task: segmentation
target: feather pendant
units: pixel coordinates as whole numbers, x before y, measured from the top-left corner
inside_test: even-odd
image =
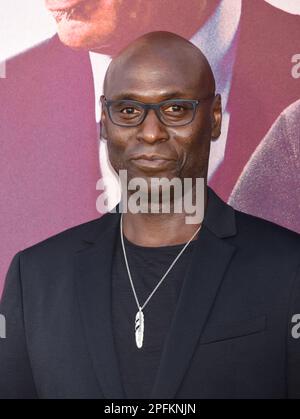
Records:
[[[136,315],[135,322],[135,332],[136,344],[138,348],[141,348],[143,344],[144,328],[144,315],[142,311],[143,310],[139,310]]]

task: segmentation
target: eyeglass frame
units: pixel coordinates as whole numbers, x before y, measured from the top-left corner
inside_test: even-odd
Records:
[[[108,111],[109,118],[113,124],[118,126],[125,127],[136,127],[143,123],[146,118],[148,114],[149,109],[153,109],[155,111],[156,115],[159,120],[163,125],[173,127],[180,126],[185,126],[193,122],[196,114],[196,109],[198,105],[216,96],[216,94],[211,94],[205,98],[197,99],[186,99],[174,98],[165,100],[158,103],[146,103],[135,100],[127,99],[109,100],[108,101],[104,95],[101,95],[101,98],[104,98],[104,104]],[[160,107],[164,104],[170,103],[175,101],[186,102],[192,103],[193,107],[193,115],[192,120],[188,122],[183,124],[166,124],[161,118],[160,111]],[[143,118],[138,124],[134,125],[119,124],[113,121],[110,111],[110,106],[117,102],[126,102],[132,104],[137,104],[142,107],[145,112]]]

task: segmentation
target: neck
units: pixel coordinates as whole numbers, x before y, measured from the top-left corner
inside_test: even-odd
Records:
[[[186,223],[186,217],[190,215],[185,212],[179,213],[138,213],[134,214],[130,212],[123,213],[123,233],[128,240],[135,244],[142,246],[147,246],[151,247],[164,246],[180,244],[187,242],[201,225],[201,223],[189,224]],[[204,204],[205,212],[207,205],[207,188],[204,189]]]

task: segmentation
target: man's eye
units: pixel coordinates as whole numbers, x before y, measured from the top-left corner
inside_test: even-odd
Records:
[[[130,114],[134,113],[134,108],[132,107],[127,107],[120,110],[121,113]]]
[[[181,112],[185,110],[184,106],[177,104],[172,104],[170,105],[164,109],[164,112],[176,113]]]

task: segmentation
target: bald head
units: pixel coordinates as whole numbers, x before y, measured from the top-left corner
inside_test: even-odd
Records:
[[[189,41],[175,33],[163,31],[155,31],[143,35],[131,43],[116,56],[112,59],[105,76],[103,90],[105,96],[110,98],[112,93],[116,93],[116,83],[122,79],[128,79],[131,89],[134,84],[134,79],[148,74],[150,83],[155,83],[155,79],[163,77],[163,74],[173,76],[176,84],[176,76],[179,84],[185,79],[185,83],[189,83],[192,91],[194,88],[194,94],[199,97],[204,97],[215,93],[215,80],[210,66],[204,54],[194,45]],[[178,84],[178,88],[182,87]]]
[[[101,97],[102,108],[101,119],[101,137],[107,141],[109,160],[117,174],[121,170],[128,170],[128,179],[141,176],[146,178],[147,182],[156,174],[170,179],[177,178],[207,178],[207,173],[211,139],[219,138],[222,118],[221,99],[220,94],[215,94],[215,83],[211,68],[204,54],[190,42],[180,36],[169,32],[160,31],[148,33],[137,39],[129,45],[116,57],[112,60],[105,77],[104,93]],[[147,104],[156,104],[167,101],[157,112],[157,106],[145,113],[133,101],[137,101]],[[155,162],[135,158],[142,155],[163,156]]]

